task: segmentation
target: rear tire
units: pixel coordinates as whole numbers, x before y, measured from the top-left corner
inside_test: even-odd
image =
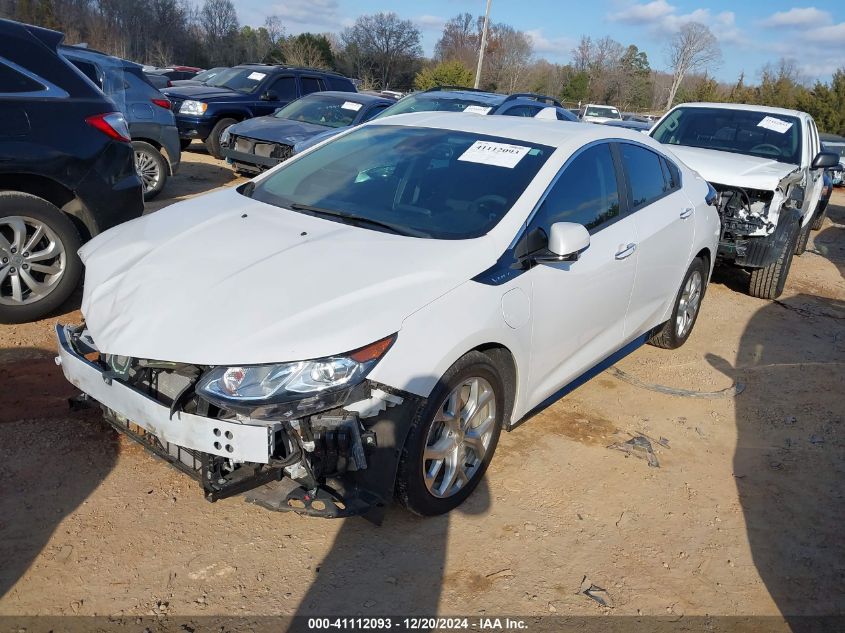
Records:
[[[220,137],[225,129],[231,125],[237,123],[237,120],[230,118],[224,118],[216,123],[208,137],[206,138],[205,143],[207,150],[214,158],[222,159]]]
[[[473,491],[482,479],[497,446],[505,413],[505,385],[500,372],[488,355],[473,350],[461,358],[447,370],[415,417],[403,449],[396,482],[396,496],[407,509],[419,515],[430,516],[447,513],[461,504]],[[445,457],[434,457],[441,452]]]
[[[765,267],[752,270],[750,275],[748,292],[750,296],[772,300],[778,298],[783,292],[794,255],[799,237],[802,231],[799,218],[799,221],[793,221],[789,237],[781,248],[776,260]]]
[[[149,201],[156,197],[165,187],[169,174],[169,164],[159,150],[149,143],[142,141],[132,141],[136,171],[142,183],[144,200]]]
[[[706,262],[700,257],[692,261],[685,275],[675,300],[670,319],[657,328],[649,338],[648,343],[656,347],[667,349],[676,349],[683,345],[689,337],[695,325],[706,290],[709,270]]]
[[[0,193],[0,267],[0,323],[19,323],[37,320],[51,313],[63,304],[78,286],[83,268],[77,252],[81,245],[80,235],[70,218],[52,204],[41,198],[26,193],[5,191]]]

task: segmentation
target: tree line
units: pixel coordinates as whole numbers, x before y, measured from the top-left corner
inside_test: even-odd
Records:
[[[437,85],[472,86],[484,19],[464,12],[446,22],[431,59],[424,57],[419,27],[389,11],[359,17],[353,25],[337,33],[305,33],[289,35],[280,16],[270,15],[259,28],[240,24],[233,0],[204,0],[200,5],[184,0],[0,0],[0,16],[63,31],[69,44],[84,42],[93,48],[139,62],[159,66],[178,64],[206,67],[250,62],[281,63],[335,70],[360,80],[363,88],[406,90],[427,88]],[[783,59],[760,70],[758,83],[749,82],[743,73],[734,84],[716,82],[711,74],[721,61],[719,43],[705,24],[688,23],[667,42],[663,70],[652,68],[651,59],[634,44],[623,44],[609,37],[582,37],[571,53],[570,64],[554,64],[536,55],[531,36],[506,24],[493,21],[490,25],[479,86],[483,89],[501,92],[538,92],[559,98],[569,106],[586,103],[608,103],[627,111],[661,113],[674,104],[687,101],[739,102],[800,109],[811,113],[823,131],[845,134],[845,68],[836,72],[829,83],[803,81],[794,64]]]

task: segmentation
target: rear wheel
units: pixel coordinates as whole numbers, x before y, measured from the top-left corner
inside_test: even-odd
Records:
[[[825,206],[823,210],[819,213],[817,215],[813,220],[811,226],[812,230],[820,230],[822,227],[824,219],[826,215],[827,207]]]
[[[148,201],[156,197],[163,189],[168,178],[169,168],[167,161],[159,151],[152,145],[143,141],[132,141],[136,171],[142,183],[144,200]]]
[[[399,469],[396,489],[399,500],[408,509],[418,514],[428,516],[446,513],[460,505],[472,492],[480,482],[494,453],[500,435],[505,405],[504,385],[500,372],[488,356],[480,352],[470,352],[455,363],[440,380],[416,418],[404,447]]]
[[[689,267],[676,298],[670,319],[656,329],[648,340],[649,344],[666,349],[675,349],[683,345],[691,334],[700,310],[700,306],[706,290],[708,271],[707,263],[701,258],[695,258]]]
[[[82,241],[71,220],[56,207],[45,200],[29,194],[14,192],[0,192],[0,322],[15,323],[30,321],[42,318],[60,306],[77,287],[82,271],[82,265],[77,253]]]
[[[764,268],[758,268],[751,271],[749,282],[749,295],[765,299],[775,299],[782,294],[801,232],[800,217],[790,228],[790,234],[781,247],[776,260]]]
[[[224,118],[216,123],[205,142],[208,152],[214,157],[219,159],[222,158],[220,138],[224,130],[231,125],[232,125],[238,122],[234,119],[230,118]]]

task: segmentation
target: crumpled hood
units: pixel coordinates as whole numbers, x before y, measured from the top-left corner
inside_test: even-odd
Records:
[[[672,145],[668,148],[687,165],[698,172],[707,182],[774,192],[784,177],[798,169],[797,165],[779,162],[772,159],[763,158],[716,150],[698,148],[676,145]]]
[[[270,116],[264,116],[247,119],[230,127],[230,133],[235,135],[248,137],[254,139],[288,144],[292,145],[298,142],[312,137],[329,129],[325,126]]]
[[[86,268],[82,310],[89,330],[100,351],[140,358],[215,365],[264,363],[314,358],[353,350],[400,330],[404,318],[492,265],[497,257],[485,238],[470,240],[438,240],[407,237],[360,228],[283,209],[247,198],[231,188],[189,200],[115,227],[90,241],[79,251]]]

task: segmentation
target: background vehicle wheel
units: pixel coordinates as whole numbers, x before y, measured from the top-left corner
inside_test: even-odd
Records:
[[[792,222],[789,237],[782,246],[777,258],[774,262],[763,268],[758,268],[751,271],[748,291],[751,296],[766,299],[775,299],[782,294],[794,255],[801,230],[800,219]]]
[[[190,146],[193,140],[189,139],[181,139],[180,137],[180,149],[183,151],[187,150]]]
[[[135,168],[142,183],[144,200],[148,201],[155,197],[164,189],[169,173],[169,166],[162,154],[152,145],[143,141],[133,141],[132,144],[134,152]]]
[[[82,273],[82,264],[77,254],[81,241],[79,234],[71,220],[52,204],[33,195],[16,192],[0,192],[0,323],[17,323],[39,319],[59,307],[77,287]]]
[[[215,125],[205,142],[209,154],[218,159],[222,158],[220,142],[220,137],[225,129],[238,122],[234,119],[230,118],[223,118]]]
[[[397,497],[406,508],[420,515],[429,516],[446,513],[460,505],[472,492],[483,477],[497,445],[505,412],[504,382],[498,369],[488,356],[480,352],[470,352],[455,363],[443,376],[416,417],[404,447],[397,479]]]
[[[822,226],[827,210],[827,206],[813,219],[811,227],[812,230],[821,230]]]
[[[697,258],[692,261],[684,278],[674,304],[670,319],[653,332],[648,341],[651,345],[666,349],[675,349],[683,345],[690,336],[700,311],[700,306],[706,291],[707,281],[709,271],[706,262],[702,258]]]

